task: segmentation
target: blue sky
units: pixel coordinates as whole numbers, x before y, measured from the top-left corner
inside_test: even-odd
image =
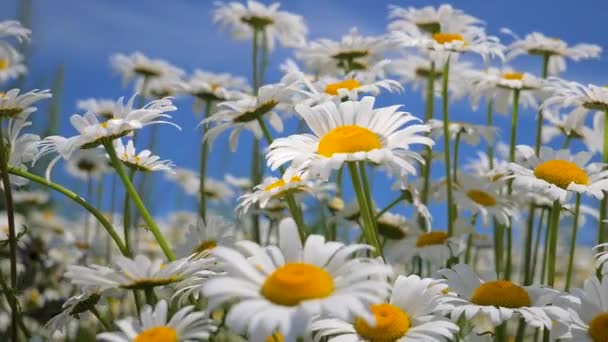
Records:
[[[78,99],[93,97],[115,98],[132,95],[131,89],[122,87],[120,78],[109,67],[109,56],[114,53],[128,53],[138,50],[151,57],[165,59],[189,71],[197,68],[246,76],[250,74],[250,43],[231,40],[229,34],[218,29],[211,20],[213,1],[193,0],[157,0],[135,1],[113,0],[82,1],[77,0],[55,0],[51,1],[34,1],[33,17],[32,63],[28,87],[47,87],[58,65],[63,64],[66,70],[65,85],[61,102],[62,115],[61,128],[64,136],[75,133],[66,119],[75,112],[75,104]],[[488,33],[498,34],[501,27],[508,27],[522,36],[531,31],[539,31],[572,43],[587,42],[608,46],[608,36],[602,23],[608,6],[608,2],[592,0],[566,1],[545,0],[533,1],[516,0],[504,1],[470,0],[454,2],[454,6],[486,21]],[[282,6],[286,10],[302,15],[309,27],[309,38],[327,37],[336,39],[356,25],[363,34],[381,34],[385,31],[388,5],[414,6],[439,5],[440,1],[376,1],[362,0],[338,1],[309,0],[305,1],[285,1]],[[190,100],[179,100],[179,111],[174,113],[174,121],[183,128],[181,132],[169,126],[161,127],[161,143],[157,153],[183,167],[197,169],[200,132],[192,128],[197,123]],[[210,175],[220,178],[228,171],[241,176],[247,176],[250,138],[242,138],[239,152],[231,156],[222,142],[217,143],[212,155]],[[585,83],[606,84],[605,74],[608,70],[606,59],[570,63],[563,77]],[[160,211],[165,212],[176,207],[194,207],[194,198],[179,202],[179,190],[159,177],[155,195],[164,199],[157,204]],[[421,95],[407,91],[401,95],[382,95],[378,102],[384,105],[400,103],[413,114],[423,113]],[[482,123],[486,114],[473,112],[465,101],[452,105],[452,119]],[[521,115],[519,143],[533,143],[533,113],[524,111]],[[279,49],[272,54],[268,79],[272,81],[279,77],[276,67],[292,52]],[[15,18],[17,0],[5,0],[0,3],[0,19]],[[540,68],[540,62],[534,58],[523,57],[513,64],[536,74]],[[377,186],[375,196],[380,205],[389,202],[393,195],[381,190],[387,187]],[[497,117],[497,123],[503,133],[503,138],[508,138],[508,118]],[[67,179],[59,166],[56,175],[58,181],[82,187]],[[437,228],[445,223],[444,212],[435,210]],[[377,184],[386,184],[385,176],[379,175],[373,180]],[[465,147],[462,161],[474,151]],[[45,110],[33,115],[34,121],[45,114]],[[439,163],[435,171],[443,169]]]

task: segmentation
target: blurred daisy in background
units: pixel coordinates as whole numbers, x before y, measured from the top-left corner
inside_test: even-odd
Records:
[[[390,22],[388,26],[389,31],[415,32],[422,31],[430,35],[441,32],[460,32],[472,26],[479,25],[483,23],[480,19],[470,15],[461,10],[453,8],[450,4],[443,4],[437,7],[427,6],[418,8],[414,7],[405,8],[396,6],[389,6],[389,18]]]
[[[160,160],[160,156],[153,155],[151,151],[147,150],[143,150],[136,154],[136,152],[133,140],[129,140],[125,146],[120,138],[113,141],[115,151],[118,157],[128,168],[142,172],[156,172],[158,171],[171,172],[174,165],[171,161],[165,160]]]
[[[125,85],[135,77],[148,80],[156,78],[178,78],[184,76],[184,71],[164,60],[160,59],[152,59],[144,55],[143,53],[136,51],[129,55],[121,54],[122,53],[115,54],[110,57],[110,62],[114,70],[121,74]],[[145,87],[139,86],[140,90]]]
[[[213,250],[216,246],[232,247],[235,241],[236,235],[236,228],[234,223],[216,215],[207,215],[205,222],[198,220],[196,225],[190,225],[181,242],[176,248],[178,257],[207,257]]]
[[[66,171],[72,176],[82,180],[98,179],[105,174],[109,173],[111,169],[108,159],[104,150],[99,148],[92,148],[94,149],[81,150],[77,150],[66,163]]]

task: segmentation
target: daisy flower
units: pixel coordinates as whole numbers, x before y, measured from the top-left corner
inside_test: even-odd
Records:
[[[236,2],[232,2],[225,4],[221,2],[216,3],[213,19],[220,27],[229,29],[233,37],[238,40],[252,40],[255,33],[265,35],[269,50],[273,50],[276,39],[285,47],[298,47],[304,44],[306,40],[307,28],[302,17],[288,12],[279,10],[280,4],[274,3],[268,6],[256,1],[248,0],[246,5]]]
[[[461,31],[448,32],[442,31],[429,36],[426,32],[419,30],[409,31],[391,31],[391,41],[405,48],[416,48],[429,53],[430,60],[441,61],[446,61],[448,55],[455,59],[460,53],[471,52],[478,54],[486,60],[490,57],[498,57],[504,60],[504,46],[500,44],[498,38],[486,35],[481,27],[471,26]],[[439,64],[443,67],[443,62]]]
[[[508,280],[501,280],[485,281],[476,274],[468,264],[458,264],[449,269],[443,269],[438,272],[447,279],[448,287],[456,295],[448,295],[443,309],[450,314],[452,320],[458,320],[463,314],[467,321],[477,318],[489,320],[494,327],[514,318],[523,318],[528,325],[537,328],[545,327],[550,330],[552,326],[552,320],[564,320],[568,318],[568,313],[563,309],[557,306],[551,305],[553,300],[560,294],[557,290],[535,286],[520,286]]]
[[[567,139],[585,139],[585,134],[593,130],[585,126],[586,112],[574,112],[567,114],[555,113],[551,111],[543,111],[543,119],[549,123],[549,125],[544,125],[542,129],[542,142],[546,144],[558,137],[564,136]],[[603,139],[603,134],[596,143],[595,141],[592,145],[602,145]],[[601,152],[602,147],[600,147],[599,151],[594,147],[589,149],[593,152]],[[604,113],[601,113],[601,124],[603,125],[603,121]],[[595,121],[594,122],[594,128],[597,127]],[[602,135],[603,133],[603,126],[602,127]]]
[[[50,199],[50,194],[48,191],[40,190],[12,190],[13,200],[16,205],[24,205],[29,207],[33,207],[42,206],[48,203]]]
[[[606,112],[608,109],[608,88],[589,84],[586,86],[580,83],[568,81],[556,77],[552,77],[547,80],[545,89],[551,94],[541,105],[541,109],[557,113],[569,110],[566,116],[573,116],[576,118],[585,118],[587,113],[591,111],[599,111]]]
[[[165,300],[161,300],[153,307],[149,305],[144,306],[138,319],[129,318],[115,322],[121,332],[105,332],[97,335],[97,339],[101,341],[118,342],[144,341],[189,342],[207,340],[213,332],[217,329],[212,320],[208,319],[206,312],[196,311],[194,306],[187,306],[180,309],[169,318],[168,304]]]
[[[594,256],[594,258],[596,262],[596,268],[601,269],[603,268],[605,264],[608,264],[608,243],[603,243],[593,247],[593,251],[597,252]]]
[[[254,185],[252,183],[250,178],[248,177],[240,177],[234,176],[230,174],[226,174],[224,178],[225,182],[231,186],[232,186],[243,192],[248,191],[252,189]]]
[[[77,114],[71,116],[70,121],[73,127],[78,131],[78,135],[67,138],[60,136],[49,136],[41,141],[41,150],[37,158],[50,153],[58,153],[57,157],[49,164],[47,171],[47,179],[55,163],[61,158],[69,160],[73,152],[79,149],[86,149],[93,148],[127,135],[148,125],[165,123],[175,125],[161,119],[171,117],[165,113],[177,110],[170,97],[152,101],[143,107],[138,109],[133,108],[134,96],[123,106],[123,98],[118,99],[120,111],[116,110],[113,117],[107,120],[100,120],[94,112],[88,112],[82,116]]]
[[[216,246],[230,247],[234,244],[235,238],[235,232],[236,228],[233,222],[228,221],[219,216],[213,215],[209,215],[206,219],[206,223],[199,219],[196,225],[190,225],[184,236],[182,243],[177,246],[177,255],[181,257],[203,257],[209,255]]]
[[[515,41],[508,46],[507,59],[512,59],[520,55],[526,54],[540,56],[548,59],[548,75],[556,75],[566,70],[566,59],[570,59],[576,61],[593,58],[598,58],[602,52],[602,48],[597,45],[584,43],[570,46],[564,41],[558,38],[548,37],[538,32],[533,32],[527,35],[522,39],[508,29],[503,28],[501,31],[514,37]]]
[[[70,322],[81,317],[78,316],[85,313],[96,305],[102,297],[102,292],[95,286],[83,288],[80,294],[70,297],[63,303],[61,312],[53,317],[45,324],[45,328],[49,333],[51,335],[57,331],[64,331]]]
[[[300,82],[284,78],[281,83],[262,86],[260,88],[257,96],[246,95],[236,100],[222,102],[218,104],[218,111],[211,116],[201,121],[201,125],[205,125],[209,124],[213,126],[204,137],[211,145],[217,136],[227,130],[232,130],[229,137],[229,143],[232,151],[236,150],[241,131],[248,130],[252,132],[257,139],[263,138],[263,131],[258,120],[268,119],[270,126],[279,132],[283,132],[283,122],[277,111],[287,106],[291,106],[291,96]],[[290,83],[282,83],[284,81]]]
[[[391,20],[388,26],[388,31],[404,31],[402,32],[422,31],[432,35],[439,32],[458,32],[466,29],[471,26],[482,24],[481,20],[465,13],[464,11],[454,8],[448,4],[443,4],[436,8],[431,6],[419,8],[410,7],[406,8],[395,6],[389,6],[389,20]]]
[[[17,38],[19,42],[29,41],[31,33],[31,30],[23,26],[19,21],[13,20],[5,20],[0,22],[0,38],[13,37]]]
[[[568,150],[562,150],[556,151],[547,147],[542,147],[539,156],[535,155],[533,148],[520,144],[517,149],[526,159],[520,163],[510,163],[509,168],[512,173],[509,177],[513,179],[513,187],[524,192],[532,192],[547,196],[553,200],[559,200],[562,204],[566,200],[570,192],[576,192],[582,194],[589,194],[601,200],[604,196],[603,192],[608,190],[608,171],[602,170],[604,164],[598,163],[589,163],[592,153],[584,151],[572,155]]]
[[[219,246],[212,253],[226,271],[226,275],[212,278],[205,283],[203,292],[209,299],[210,310],[225,302],[236,300],[225,320],[227,326],[238,334],[247,333],[249,341],[258,342],[264,341],[275,332],[281,333],[287,341],[292,341],[309,331],[311,320],[318,315],[328,315],[345,320],[355,317],[363,317],[370,321],[370,314],[367,310],[368,305],[381,301],[388,294],[389,286],[385,279],[391,274],[390,267],[379,263],[374,259],[352,256],[358,252],[369,250],[370,246],[358,244],[346,246],[338,242],[326,242],[321,235],[309,235],[303,247],[299,239],[295,222],[291,219],[284,219],[279,225],[279,246],[264,248],[252,242],[242,240],[235,245],[247,254]]]
[[[454,200],[459,209],[467,211],[480,216],[484,226],[488,225],[491,218],[502,224],[507,224],[515,219],[519,216],[515,201],[511,196],[506,195],[500,190],[504,189],[504,182],[498,181],[492,181],[486,177],[460,173],[458,176],[458,182],[455,186],[454,191]]]
[[[99,265],[94,265],[90,267],[75,265],[68,265],[65,277],[71,280],[73,284],[89,286],[97,286],[101,289],[117,288],[130,289],[151,289],[155,287],[168,285],[177,283],[200,270],[210,267],[211,263],[207,260],[198,260],[180,259],[169,263],[165,263],[160,259],[151,260],[146,256],[142,255],[138,255],[133,259],[120,256],[115,257],[115,268],[111,268]]]
[[[338,102],[346,100],[357,100],[361,94],[367,94],[375,96],[379,95],[383,89],[389,92],[395,92],[403,90],[402,86],[396,81],[384,78],[385,70],[386,66],[392,63],[388,60],[382,60],[373,66],[367,71],[358,71],[352,72],[341,78],[327,76],[311,83],[303,73],[299,73],[303,83],[307,86],[308,90],[302,90],[308,97],[304,102],[312,105],[321,103],[332,100]]]
[[[469,158],[463,168],[473,174],[487,177],[492,180],[497,180],[507,174],[509,163],[507,159],[508,153],[508,146],[499,143],[496,149],[497,154],[491,158],[485,152],[477,151],[477,155],[476,158]]]
[[[366,70],[371,66],[384,59],[384,53],[394,48],[389,40],[382,36],[364,36],[360,34],[356,28],[351,28],[348,34],[342,37],[340,41],[335,41],[328,39],[321,39],[310,42],[296,51],[296,57],[303,62],[307,69],[316,74],[326,75],[345,74],[355,70]]]
[[[119,113],[125,110],[123,101],[118,101],[111,99],[99,98],[101,99],[92,98],[77,101],[76,105],[78,109],[87,112],[91,112],[99,116],[101,119],[108,120],[116,116],[115,113]]]
[[[112,169],[109,163],[109,161],[104,150],[99,148],[93,148],[95,149],[79,150],[76,151],[67,162],[66,167],[66,171],[72,176],[82,180],[98,179],[103,175],[110,172]]]
[[[26,73],[27,69],[23,61],[23,57],[21,54],[11,47],[0,43],[0,82],[4,83],[9,80],[14,79]]]
[[[440,230],[424,232],[419,229],[412,230],[405,238],[399,241],[399,243],[403,251],[401,254],[402,261],[410,262],[412,258],[418,256],[424,261],[429,261],[434,269],[444,267],[446,262],[452,257],[456,257],[464,251],[464,247],[466,243],[466,234],[470,233],[471,227],[463,222],[461,219],[457,219],[454,224],[455,230],[454,236],[449,237],[446,231],[440,231]]]
[[[571,293],[579,302],[570,305],[572,318],[569,325],[569,334],[565,336],[558,336],[561,341],[592,342],[606,341],[608,338],[608,308],[608,277],[604,276],[602,281],[594,277],[585,281],[583,289],[573,289]]]
[[[136,76],[149,79],[166,77],[170,78],[181,77],[184,75],[184,71],[177,67],[161,59],[151,59],[141,53],[141,52],[137,51],[129,55],[119,53],[111,56],[110,61],[113,68],[122,75],[124,84],[126,84]]]
[[[9,234],[8,213],[5,211],[0,211],[0,241],[7,241],[9,238]],[[24,231],[25,223],[26,222],[24,217],[17,213],[14,216],[15,232],[17,236]]]
[[[237,77],[227,73],[215,73],[199,70],[197,68],[187,82],[187,91],[193,96],[202,101],[214,101],[219,102],[237,99],[245,92],[249,90],[246,79],[241,77]]]
[[[40,136],[33,134],[21,134],[23,129],[31,125],[32,123],[23,119],[9,120],[6,135],[6,139],[10,148],[9,166],[27,171],[27,164],[34,162],[39,151]],[[12,184],[19,186],[25,185],[29,182],[27,179],[12,175],[9,176]]]
[[[167,178],[179,185],[186,194],[193,196],[200,196],[200,180],[198,172],[189,169],[181,168],[174,168],[172,173],[167,173]],[[210,177],[205,177],[205,194],[208,199],[212,200],[225,201],[234,196],[234,192],[232,188],[222,181],[214,179]]]
[[[128,167],[134,170],[145,172],[151,172],[162,171],[171,172],[174,165],[173,163],[167,160],[159,160],[160,156],[153,155],[151,151],[145,150],[136,153],[135,147],[133,141],[129,140],[125,146],[120,138],[113,141],[113,142],[116,153],[119,159]]]
[[[453,140],[459,135],[463,141],[472,146],[477,146],[480,142],[482,137],[488,144],[493,145],[497,134],[497,130],[496,127],[491,127],[484,125],[478,125],[469,123],[450,121],[449,124],[448,130],[450,134],[450,139]],[[436,140],[443,135],[443,121],[435,119],[429,119],[428,124],[431,128],[430,136],[435,140]]]
[[[606,114],[603,112],[597,112],[593,117],[592,127],[582,126],[582,138],[587,150],[595,154],[603,154],[604,127]]]
[[[419,144],[431,146],[435,143],[431,139],[422,135],[430,130],[427,125],[417,124],[402,128],[405,124],[419,120],[407,112],[398,111],[399,105],[374,109],[375,97],[365,97],[360,101],[347,101],[339,104],[328,102],[312,107],[302,104],[296,105],[295,110],[306,122],[314,134],[298,134],[274,140],[267,155],[267,163],[273,170],[288,162],[292,162],[292,166],[309,171],[312,177],[319,175],[321,179],[328,179],[331,170],[339,169],[345,162],[368,161],[385,166],[390,172],[402,179],[409,174],[416,174],[415,163],[424,161],[420,154],[409,149],[411,145]]]
[[[35,103],[41,100],[51,98],[52,96],[49,90],[44,90],[40,91],[36,89],[22,94],[20,90],[15,88],[8,91],[8,92],[0,94],[0,117],[12,119],[18,118],[25,120],[29,115],[37,110],[37,108],[32,106]]]
[[[497,68],[492,67],[482,71],[472,69],[463,73],[463,77],[465,77],[470,85],[467,87],[471,102],[474,108],[477,108],[482,97],[493,99],[496,112],[506,115],[511,113],[509,111],[509,106],[513,101],[514,91],[519,91],[519,105],[525,108],[538,108],[539,104],[538,98],[544,82],[529,73],[515,71],[509,67]]]
[[[428,279],[422,279],[415,275],[407,276],[399,276],[395,281],[388,303],[372,304],[370,309],[374,317],[371,323],[360,317],[350,321],[335,319],[320,319],[313,322],[312,328],[315,333],[315,342],[325,337],[329,341],[353,342],[378,341],[412,342],[419,341],[440,342],[452,339],[459,330],[458,326],[442,316],[437,311],[438,305],[444,297],[440,292],[446,286],[437,284],[438,280]]]
[[[135,91],[143,96],[161,99],[167,97],[173,97],[185,93],[187,90],[187,85],[181,77],[177,76],[167,76],[163,77],[159,77],[153,78],[148,81],[144,81],[144,79],[139,79],[135,86]]]

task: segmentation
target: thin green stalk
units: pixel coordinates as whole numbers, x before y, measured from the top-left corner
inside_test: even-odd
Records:
[[[427,122],[434,117],[435,75],[435,71],[436,67],[434,61],[432,61],[430,66],[430,70],[429,75],[427,78],[427,84],[425,104],[425,122]],[[422,202],[425,204],[428,202],[428,198],[430,186],[430,179],[432,159],[432,149],[428,145],[425,149],[425,153],[424,157],[425,163],[423,167],[423,189],[421,197]]]
[[[5,198],[5,204],[7,215],[9,232],[8,232],[10,268],[10,285],[12,293],[18,293],[17,284],[17,238],[14,217],[14,209],[11,184],[8,170],[9,166],[10,151],[10,147],[5,144],[4,137],[0,121],[0,175],[2,179],[3,190]],[[20,319],[20,312],[17,310],[11,310],[11,336],[13,341],[17,341],[18,329],[18,323]],[[17,307],[18,305],[16,297],[11,296],[12,303],[11,307]]]
[[[495,341],[498,342],[506,342],[507,340],[507,322],[505,322],[495,328]]]
[[[510,221],[509,226],[506,230],[507,234],[507,241],[505,263],[505,267],[504,278],[506,280],[511,280],[512,265],[513,235],[512,228],[512,224]]]
[[[175,256],[160,229],[146,208],[143,202],[129,178],[123,167],[122,163],[118,157],[111,142],[104,142],[104,147],[109,156],[114,168],[120,177],[128,193],[147,225],[149,230],[151,231],[169,261],[175,260]]]
[[[103,316],[98,310],[95,306],[93,306],[89,308],[89,310],[99,321],[107,332],[112,330],[112,326]]]
[[[515,149],[517,138],[517,131],[519,107],[520,89],[513,89],[513,102],[512,107],[511,128],[510,145],[509,154],[509,160],[512,164],[515,160]],[[504,278],[510,281],[512,266],[512,247],[513,233],[512,220],[510,220],[509,225],[507,232],[507,246],[506,250],[507,254],[505,261],[506,261]],[[510,180],[508,184],[508,192],[510,196],[512,193],[512,180]]]
[[[605,236],[606,232],[606,223],[607,213],[606,213],[608,201],[608,193],[604,191],[604,198],[600,202],[600,213],[597,243],[600,244],[605,242],[606,240]],[[603,162],[608,164],[608,110],[606,110],[604,118],[604,126],[603,149]],[[601,279],[601,269],[597,269],[597,274]]]
[[[207,133],[208,129],[208,125],[204,124],[202,128],[203,130],[203,135],[201,147],[199,178],[200,179],[199,190],[200,197],[199,208],[199,214],[203,221],[206,222],[206,209],[207,209],[205,185],[207,164],[207,160],[209,151],[208,143],[206,139],[204,139]],[[205,118],[208,118],[211,114],[212,100],[205,100]]]
[[[83,207],[91,213],[101,224],[112,238],[123,255],[128,256],[130,255],[123,242],[118,234],[112,225],[101,212],[81,197],[75,193],[55,183],[46,180],[46,179],[17,168],[9,167],[8,172],[19,177],[25,178],[59,192]]]
[[[252,48],[252,59],[253,81],[253,89],[254,95],[258,95],[257,94],[260,84],[259,85],[258,65],[258,50],[259,42],[258,44],[259,38],[259,29],[254,27],[253,31]]]
[[[537,117],[536,138],[535,145],[535,151],[536,155],[539,155],[541,144],[542,131],[543,127],[542,125],[544,120],[542,110],[539,109]],[[546,79],[548,75],[548,65],[550,56],[546,53],[543,57],[542,70],[542,79]]]
[[[493,127],[493,99],[489,98],[487,102],[487,126],[489,127]],[[489,142],[488,143],[488,151],[489,167],[491,170],[494,169],[494,148],[493,143]]]
[[[128,194],[125,190],[124,200],[123,221],[123,226],[124,240],[126,248],[129,254],[132,254],[133,252],[130,233],[131,229],[131,214],[130,199]],[[132,183],[136,172],[134,168],[129,171],[129,178]]]
[[[524,285],[531,285],[530,272],[532,255],[533,233],[534,229],[535,213],[535,207],[533,203],[529,207],[528,215],[526,223],[526,233],[524,243],[524,262],[521,268],[521,276]]]
[[[557,245],[559,226],[559,219],[560,215],[561,207],[559,200],[555,200],[552,207],[551,216],[551,231],[549,248],[548,265],[548,275],[547,284],[552,287],[554,286],[556,270]]]
[[[577,235],[579,222],[579,218],[581,199],[581,195],[578,193],[576,193],[576,200],[574,212],[574,217],[572,231],[571,243],[569,252],[569,256],[565,288],[564,292],[568,292],[570,288],[573,268],[573,264],[575,251],[577,242]]]
[[[154,288],[150,287],[146,287],[144,290],[144,292],[146,300],[146,304],[151,305],[149,306],[154,306],[158,300],[154,291]]]
[[[543,254],[541,270],[540,278],[540,282],[543,283],[545,282],[547,269],[548,265],[548,253],[551,235],[551,228],[552,212],[549,208],[548,212],[544,238]]]
[[[405,199],[406,196],[403,193],[391,202],[384,208],[378,212],[375,216],[375,220],[378,220],[383,214],[387,212],[404,199]]]
[[[452,191],[452,179],[451,166],[449,124],[449,108],[448,89],[449,73],[450,57],[448,56],[443,69],[442,76],[442,98],[443,120],[444,146],[444,150],[446,174],[447,202],[448,236],[452,237],[454,232],[453,223],[454,219],[455,221],[453,196]]]
[[[260,140],[255,137],[252,149],[251,178],[252,184],[258,184],[261,182],[260,167]],[[253,240],[260,244],[261,244],[261,234],[260,229],[259,214],[255,214],[251,216],[252,224],[252,228]]]
[[[375,255],[381,255],[382,251],[374,226],[373,220],[368,213],[370,213],[363,188],[358,169],[354,162],[348,162],[348,167],[350,172],[354,190],[355,191],[360,210],[363,227],[362,226],[363,234],[368,244],[372,245],[375,249]]]
[[[460,131],[456,134],[455,138],[454,147],[454,151],[453,172],[453,181],[456,185],[458,181],[457,171],[458,172],[459,149],[462,133],[462,131]]]
[[[542,207],[540,214],[539,221],[538,221],[536,237],[534,251],[530,267],[528,274],[528,283],[524,282],[524,285],[531,285],[534,281],[538,260],[538,256],[540,245],[542,231],[546,210]]]
[[[141,310],[142,306],[141,299],[139,295],[138,290],[134,289],[132,291],[134,299],[135,306],[136,308],[137,316],[140,317]]]
[[[31,334],[26,326],[23,321],[23,317],[20,313],[20,309],[15,298],[15,294],[11,290],[10,288],[4,279],[4,274],[3,276],[2,271],[0,268],[0,286],[11,308],[11,312],[17,312],[18,324],[19,327],[25,336],[29,339],[31,336]]]
[[[369,213],[369,216],[372,220],[374,231],[377,232],[377,224],[375,218],[375,211],[374,204],[372,200],[370,183],[369,182],[367,175],[365,162],[362,161],[358,162],[359,170],[362,182],[364,193]]]
[[[499,280],[502,269],[503,263],[503,256],[504,250],[503,252],[504,238],[504,225],[500,224],[494,219],[494,234],[495,266],[496,273]]]
[[[473,234],[468,234],[466,247],[465,254],[465,258],[464,263],[466,264],[470,264],[471,258],[472,246],[473,238]]]

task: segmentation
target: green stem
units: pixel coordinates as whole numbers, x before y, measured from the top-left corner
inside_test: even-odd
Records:
[[[436,67],[434,61],[432,61],[430,67],[430,72],[427,78],[427,84],[425,104],[425,121],[427,122],[434,117],[434,113],[435,71]],[[430,184],[430,179],[432,159],[432,150],[428,145],[425,149],[425,163],[423,167],[423,176],[424,180],[423,185],[423,190],[421,196],[421,200],[425,205],[428,201],[429,192]]]
[[[453,210],[454,206],[452,190],[452,179],[450,155],[450,146],[449,123],[449,108],[448,89],[449,73],[450,57],[448,56],[443,69],[442,76],[442,98],[443,120],[444,146],[445,165],[446,171],[447,204],[448,236],[452,237],[454,232],[453,223],[454,219],[455,219]]]
[[[530,285],[534,282],[535,274],[536,269],[538,261],[538,256],[540,245],[542,230],[544,226],[544,221],[546,210],[542,207],[540,214],[539,221],[538,221],[535,245],[529,272],[528,273],[528,282],[523,285]]]
[[[375,216],[375,220],[378,220],[383,214],[387,212],[404,199],[405,199],[406,196],[403,193],[391,202],[384,208],[378,212]]]
[[[8,170],[9,166],[10,151],[10,147],[5,144],[4,137],[0,121],[0,169],[5,199],[5,203],[8,221],[8,235],[9,247],[10,269],[10,285],[12,293],[17,293],[17,238],[14,217],[14,209],[11,184]],[[20,312],[17,310],[11,310],[11,337],[13,341],[17,341],[18,336],[18,323],[20,319]],[[11,296],[13,302],[11,306],[16,308],[18,305],[16,297]]]
[[[124,199],[123,222],[123,229],[125,245],[127,250],[130,255],[133,251],[130,234],[131,226],[131,212],[130,201],[129,196],[127,192],[125,192]],[[129,172],[129,179],[133,182],[136,170],[132,169]]]
[[[579,222],[579,218],[581,199],[581,195],[578,193],[576,193],[576,200],[574,212],[574,217],[572,231],[571,243],[569,253],[568,265],[567,272],[565,288],[565,292],[569,291],[571,283],[571,278],[573,269],[573,265],[575,250],[577,242],[577,235]]]
[[[522,264],[521,273],[524,285],[531,285],[530,272],[531,266],[533,236],[535,216],[535,205],[531,204],[529,207],[527,220],[526,223],[526,234],[524,242],[524,263]]]
[[[552,212],[550,208],[548,212],[544,239],[543,254],[541,270],[540,278],[540,282],[543,283],[545,282],[547,269],[548,265],[548,253],[550,241],[551,233],[551,228]]]
[[[458,181],[457,174],[458,170],[459,150],[462,133],[462,131],[458,131],[458,132],[455,137],[454,147],[454,151],[453,172],[453,181],[456,185]]]
[[[547,284],[552,287],[554,286],[556,270],[557,254],[557,246],[559,226],[559,219],[560,215],[561,207],[559,200],[555,200],[552,207],[551,216],[551,231],[549,249],[548,264],[548,275]]]
[[[505,322],[500,325],[496,327],[495,334],[495,341],[498,342],[506,342],[507,340],[507,322]]]
[[[207,205],[206,200],[205,182],[206,178],[207,161],[209,150],[207,140],[203,138],[206,136],[208,129],[208,125],[204,123],[203,127],[203,136],[201,148],[200,163],[200,172],[199,177],[200,181],[199,188],[200,197],[199,208],[199,213],[203,221],[206,222],[206,209]],[[211,114],[212,100],[205,100],[205,118],[208,118]]]
[[[497,279],[500,279],[500,275],[502,270],[503,248],[504,240],[504,225],[500,224],[494,219],[494,236],[495,264],[495,268],[497,276]]]
[[[362,185],[358,169],[354,162],[348,162],[348,167],[350,172],[354,190],[355,191],[363,223],[363,228],[362,226],[363,234],[368,244],[372,245],[375,249],[375,255],[381,255],[382,251],[374,226],[373,219],[369,216],[370,211],[366,200],[365,192]]]
[[[608,192],[604,192],[604,198],[600,202],[600,213],[597,243],[600,244],[605,242],[606,240],[605,236],[606,232],[606,223],[607,213],[606,213],[608,201]],[[605,110],[604,123],[603,149],[603,162],[608,164],[608,109],[606,112]],[[601,269],[598,269],[597,272],[598,278],[599,276],[601,280]]]
[[[365,162],[362,161],[358,162],[359,170],[362,182],[364,193],[369,213],[369,216],[372,220],[374,231],[377,232],[377,226],[375,218],[375,211],[374,204],[372,200],[370,183],[369,182],[367,175]]]
[[[489,127],[493,127],[493,99],[489,98],[487,102],[487,126]],[[492,171],[494,168],[494,148],[493,143],[489,142],[488,143],[488,151],[489,167]]]
[[[542,125],[544,120],[542,110],[539,109],[537,117],[536,138],[535,145],[535,152],[537,156],[539,155],[541,144],[542,131],[543,127]],[[542,79],[546,79],[548,75],[548,65],[550,56],[546,53],[543,57],[542,70]]]
[[[120,177],[131,199],[134,203],[152,233],[169,261],[175,260],[175,256],[168,244],[160,229],[146,208],[143,202],[129,178],[123,167],[122,163],[116,154],[111,141],[103,143],[105,149],[109,156],[113,166]]]
[[[5,281],[4,276],[0,268],[0,286],[11,308],[11,312],[17,312],[18,324],[19,327],[22,331],[25,336],[29,339],[32,336],[28,329],[24,324],[22,315],[20,313],[20,309],[16,298],[14,293]],[[16,338],[17,335],[16,332],[12,332]]]
[[[46,179],[17,168],[9,167],[9,173],[29,180],[45,186],[62,194],[80,205],[91,213],[101,224],[112,238],[119,249],[124,256],[130,256],[130,255],[119,235],[111,224],[102,213],[77,194],[57,184],[46,180]]]
[[[520,89],[514,89],[513,92],[512,117],[511,120],[511,131],[509,155],[509,160],[512,164],[515,160],[515,149],[517,138],[517,131],[519,107]],[[507,232],[507,253],[504,278],[510,281],[512,266],[512,245],[513,233],[512,220],[510,220],[509,225]],[[511,195],[512,193],[512,180],[510,180],[508,184],[508,194]]]
[[[99,321],[107,332],[112,330],[112,326],[103,316],[98,310],[96,307],[92,306],[89,310]]]
[[[151,306],[153,306],[156,304],[157,300],[156,293],[155,295],[154,288],[150,287],[146,287],[144,290],[145,295],[146,299],[146,303]]]
[[[252,59],[253,81],[253,87],[254,95],[258,95],[257,94],[260,84],[259,85],[258,67],[258,51],[259,29],[255,28],[253,29],[252,52]]]
[[[261,183],[260,164],[260,140],[255,137],[253,145],[251,169],[251,180],[253,185],[259,184]],[[261,244],[261,234],[260,229],[259,214],[255,214],[251,216],[252,224],[252,230],[253,240],[260,244]]]

